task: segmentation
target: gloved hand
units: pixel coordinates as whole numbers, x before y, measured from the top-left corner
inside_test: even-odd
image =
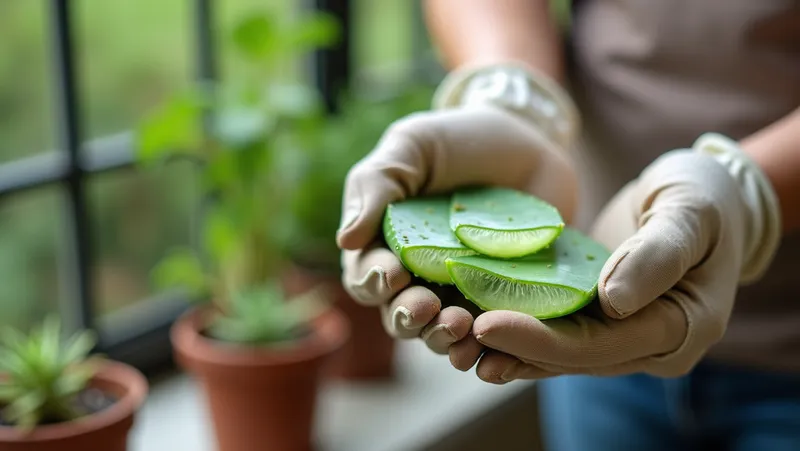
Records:
[[[780,238],[780,219],[776,197],[766,177],[733,142],[719,135],[708,134],[700,138],[692,150],[673,150],[654,162],[610,201],[595,223],[592,236],[614,251],[602,270],[598,287],[599,303],[569,317],[542,322],[528,316],[506,311],[489,312],[477,317],[472,328],[477,341],[489,348],[478,364],[477,373],[484,380],[497,383],[523,378],[541,378],[563,374],[617,375],[641,372],[664,377],[675,377],[689,372],[709,348],[723,336],[732,310],[737,286],[758,280],[770,262]],[[457,366],[470,368],[478,358],[467,352]]]
[[[374,150],[350,170],[346,179],[341,226],[336,239],[343,252],[343,280],[345,288],[356,301],[366,305],[381,306],[386,330],[397,338],[422,337],[430,348],[439,353],[446,353],[449,345],[469,334],[473,316],[464,308],[453,306],[443,308],[440,298],[426,287],[411,284],[412,279],[397,257],[382,243],[381,222],[388,203],[419,195],[449,192],[456,188],[475,184],[502,186],[528,191],[555,205],[568,222],[575,205],[576,177],[564,149],[572,142],[578,120],[569,98],[551,81],[522,68],[510,66],[494,66],[451,74],[440,87],[434,100],[434,111],[416,114],[402,119],[390,126]]]

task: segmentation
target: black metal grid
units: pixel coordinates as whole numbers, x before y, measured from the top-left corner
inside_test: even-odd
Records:
[[[113,358],[133,364],[148,372],[170,362],[168,333],[170,324],[187,306],[182,299],[161,299],[156,302],[145,300],[124,313],[124,318],[98,318],[95,314],[95,301],[92,288],[92,235],[86,186],[93,175],[132,167],[134,162],[133,137],[129,132],[88,141],[84,139],[79,77],[76,57],[74,3],[69,0],[49,0],[50,32],[55,91],[56,122],[58,126],[58,150],[0,165],[0,198],[47,185],[60,185],[66,193],[70,251],[68,257],[70,301],[64,312],[65,320],[76,327],[97,329],[101,334],[100,350]],[[313,0],[307,6],[328,12],[342,22],[344,34],[337,47],[313,54],[312,68],[314,79],[330,110],[335,110],[336,97],[350,75],[350,14],[351,2],[347,0]],[[194,47],[196,77],[200,80],[213,80],[216,76],[214,0],[192,0],[194,4]]]
[[[94,324],[93,306],[94,306],[90,275],[91,237],[87,217],[85,187],[85,171],[81,163],[82,131],[77,89],[76,68],[72,27],[74,22],[71,13],[69,0],[50,0],[51,11],[52,43],[54,63],[57,121],[59,128],[58,142],[66,155],[66,159],[61,176],[68,194],[69,220],[74,260],[70,268],[75,272],[71,278],[74,298],[81,300],[73,306],[74,311],[63,312],[66,315],[74,315],[73,321],[82,327],[93,328]]]

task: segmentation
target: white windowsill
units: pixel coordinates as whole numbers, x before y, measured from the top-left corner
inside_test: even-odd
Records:
[[[450,366],[446,356],[435,355],[418,340],[400,342],[398,350],[398,377],[395,382],[383,384],[331,384],[323,389],[319,405],[317,429],[321,451],[411,451],[421,449],[451,434],[464,425],[501,405],[530,386],[528,382],[516,382],[502,386],[483,383],[472,371],[461,373]],[[151,389],[151,395],[138,417],[132,433],[132,451],[171,451],[189,449],[196,451],[214,451],[211,429],[202,395],[188,375],[182,374],[155,384]]]

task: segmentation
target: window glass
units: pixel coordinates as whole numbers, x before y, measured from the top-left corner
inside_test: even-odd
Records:
[[[198,189],[190,163],[176,163],[161,169],[150,171],[115,171],[93,177],[88,190],[94,253],[92,271],[97,314],[101,316],[153,298],[154,290],[149,276],[152,269],[170,247],[190,244],[193,212],[197,197]]]
[[[0,285],[0,324],[8,324],[24,329],[41,320],[45,314],[58,311],[60,302],[72,299],[62,288],[63,275],[62,271],[65,267],[64,239],[65,223],[63,219],[63,207],[61,194],[56,187],[46,187],[0,199],[0,273],[2,277]]]
[[[23,157],[52,150],[54,146],[55,127],[53,119],[52,88],[53,84],[51,58],[49,46],[49,18],[46,14],[45,1],[0,1],[0,95],[0,163]]]

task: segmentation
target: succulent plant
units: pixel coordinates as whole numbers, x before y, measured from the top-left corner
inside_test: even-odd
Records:
[[[41,325],[33,329],[27,336],[18,330],[8,327],[2,330],[0,354],[0,405],[4,422],[28,430],[40,424],[70,421],[89,413],[75,399],[85,389],[97,370],[96,359],[89,356],[96,342],[96,336],[90,331],[81,331],[63,341],[60,321],[55,317],[48,317]]]
[[[208,330],[213,337],[227,342],[257,345],[268,343],[273,346],[290,342],[301,337],[308,332],[307,324],[327,308],[327,300],[318,288],[310,290],[296,297],[287,300],[285,293],[277,283],[269,283],[249,290],[236,293],[225,315],[217,317]]]

